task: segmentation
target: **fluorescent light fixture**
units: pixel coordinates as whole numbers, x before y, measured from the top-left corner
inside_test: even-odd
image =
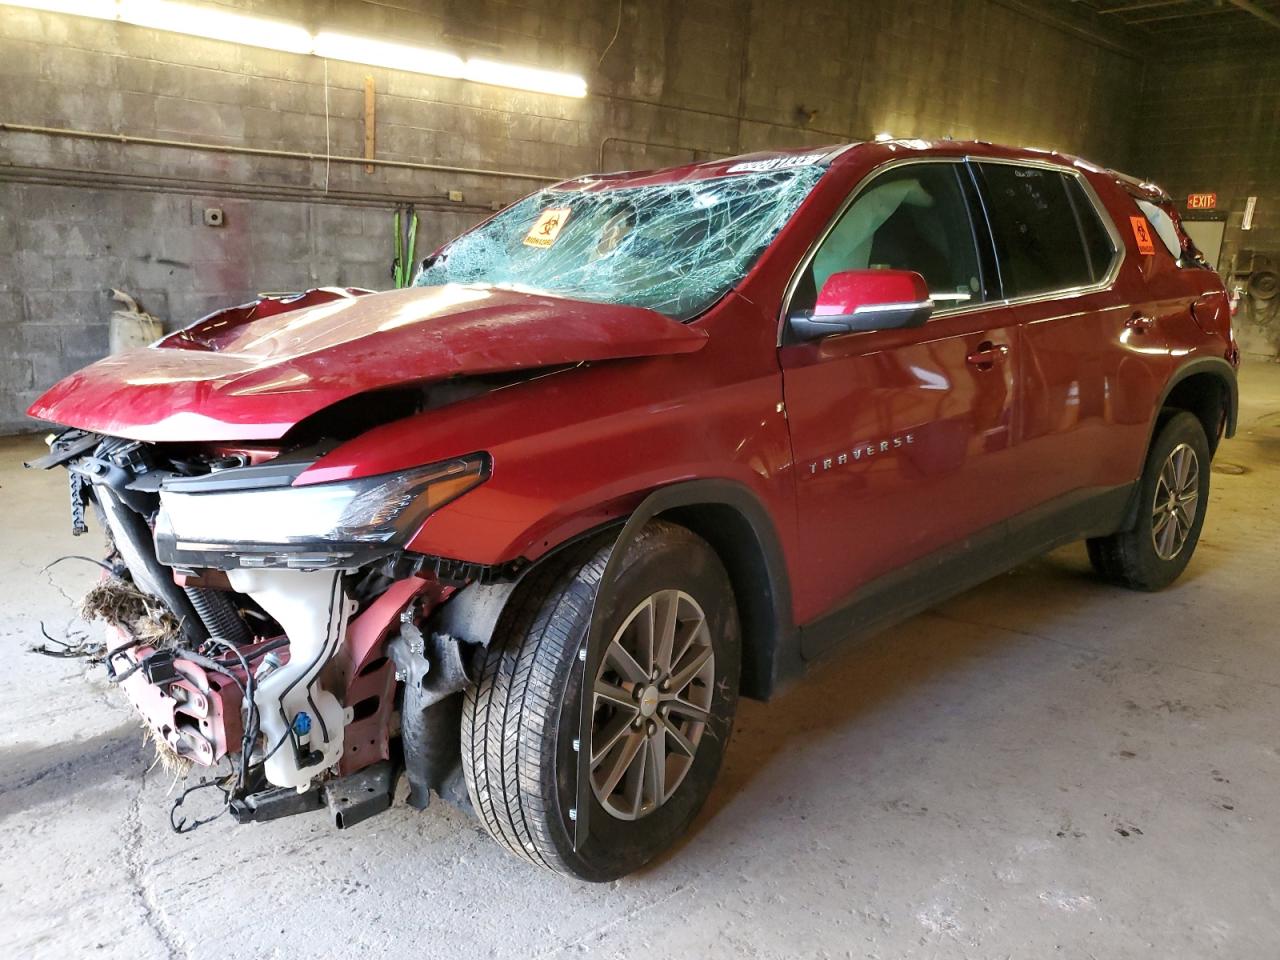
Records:
[[[460,78],[464,76],[464,64],[461,58],[452,54],[422,48],[330,31],[322,31],[315,36],[312,52],[321,57],[443,77]]]
[[[101,19],[116,19],[134,25],[181,34],[299,54],[314,54],[325,58],[559,96],[579,98],[587,96],[587,82],[577,75],[481,59],[465,59],[451,53],[333,31],[321,31],[314,36],[302,25],[239,13],[223,7],[177,2],[173,0],[0,0],[0,6],[13,6]]]
[[[6,5],[101,19],[115,19],[117,14],[116,7],[116,0],[11,0],[5,0]]]
[[[464,79],[479,83],[576,98],[585,97],[587,92],[586,82],[583,78],[570,74],[502,63],[481,59],[467,59],[465,66]]]
[[[305,28],[285,22],[245,15],[214,7],[192,5],[164,0],[119,0],[119,19],[130,24],[207,38],[301,54],[312,52],[313,38]]]
[[[886,132],[880,132],[875,135],[874,140],[878,142],[883,142],[893,140],[893,134]]]

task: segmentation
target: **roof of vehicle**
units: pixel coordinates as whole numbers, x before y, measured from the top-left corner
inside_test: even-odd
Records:
[[[850,143],[804,148],[759,152],[715,159],[668,168],[622,171],[585,175],[556,184],[552,189],[571,190],[591,190],[654,185],[709,179],[734,174],[799,168],[824,163],[830,163],[859,144]]]
[[[552,189],[593,191],[694,181],[744,173],[789,169],[818,164],[838,165],[860,161],[878,153],[885,162],[897,155],[959,155],[1036,162],[1051,162],[1113,177],[1129,193],[1156,199],[1166,198],[1167,194],[1159,186],[1096,164],[1077,156],[1050,149],[1004,145],[978,140],[932,140],[906,138],[868,141],[758,152],[714,159],[668,168],[624,171],[585,175],[556,184]]]

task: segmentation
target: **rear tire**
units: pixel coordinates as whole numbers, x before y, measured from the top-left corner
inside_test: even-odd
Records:
[[[645,526],[627,548],[609,597],[601,597],[604,642],[617,641],[638,652],[622,674],[609,658],[591,685],[595,702],[592,741],[582,748],[595,758],[588,839],[580,851],[573,848],[574,824],[568,813],[576,804],[577,739],[584,664],[579,658],[589,629],[594,597],[613,545],[586,549],[533,573],[512,598],[478,663],[477,680],[465,692],[462,732],[463,767],[471,800],[490,834],[512,852],[536,864],[589,881],[607,881],[632,872],[673,844],[686,830],[712,789],[732,727],[740,674],[740,630],[733,592],[721,561],[709,545],[686,528],[657,520]],[[639,636],[651,608],[656,622],[670,622],[670,668],[664,673],[655,657],[652,676],[642,682],[627,675],[643,667]]]
[[[1187,566],[1198,542],[1208,503],[1210,476],[1210,451],[1202,423],[1191,413],[1177,412],[1163,422],[1150,449],[1139,485],[1136,522],[1128,529],[1106,537],[1087,540],[1088,556],[1095,570],[1107,580],[1136,590],[1157,591],[1174,581]]]

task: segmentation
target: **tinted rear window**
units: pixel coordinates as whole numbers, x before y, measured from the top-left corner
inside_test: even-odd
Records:
[[[991,225],[997,249],[1006,297],[1019,297],[1092,284],[1094,275],[1063,175],[1050,169],[980,162],[979,167],[986,187]]]

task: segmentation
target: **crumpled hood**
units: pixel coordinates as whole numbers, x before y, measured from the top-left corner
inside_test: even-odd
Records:
[[[100,433],[147,441],[217,441],[278,439],[302,419],[350,396],[373,390],[448,378],[584,362],[693,352],[705,345],[706,334],[645,308],[593,303],[477,285],[408,288],[361,296],[339,291],[330,301],[252,320],[239,313],[221,324],[217,314],[151,346],[106,358],[58,382],[29,408],[29,416]]]

